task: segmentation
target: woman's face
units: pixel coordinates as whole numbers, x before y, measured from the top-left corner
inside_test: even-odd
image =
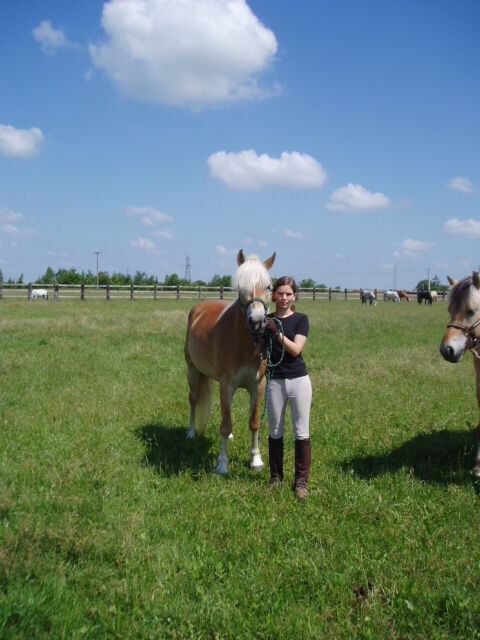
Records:
[[[290,285],[282,285],[277,288],[272,294],[272,298],[275,303],[277,308],[285,310],[289,309],[296,299],[296,295]]]

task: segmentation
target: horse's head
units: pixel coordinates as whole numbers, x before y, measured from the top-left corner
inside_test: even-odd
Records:
[[[242,250],[239,250],[237,257],[238,268],[233,280],[233,286],[237,288],[239,297],[239,302],[246,315],[247,325],[251,332],[258,335],[264,332],[266,324],[266,318],[271,298],[271,291],[272,283],[269,271],[273,264],[276,256],[275,252],[266,260],[262,263],[257,256],[250,256],[246,259]]]
[[[459,281],[448,279],[452,287],[449,294],[448,303],[448,310],[450,314],[450,320],[440,346],[440,351],[445,360],[455,363],[459,361],[465,350],[471,349],[480,354],[480,277],[478,272],[473,272],[472,276]]]

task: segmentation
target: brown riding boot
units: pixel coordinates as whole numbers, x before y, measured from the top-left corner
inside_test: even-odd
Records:
[[[283,471],[283,460],[284,448],[283,437],[276,439],[269,436],[269,454],[270,476],[270,487],[277,487],[283,480],[284,476]]]
[[[307,486],[311,461],[311,451],[310,438],[306,439],[300,440],[295,440],[295,479],[294,484],[295,494],[298,499],[303,499],[308,495]]]

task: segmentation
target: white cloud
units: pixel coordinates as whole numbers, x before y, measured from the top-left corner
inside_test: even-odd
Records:
[[[0,155],[22,158],[27,158],[31,157],[37,153],[40,145],[44,137],[40,129],[35,127],[28,129],[16,129],[9,125],[0,125]]]
[[[456,177],[451,179],[448,183],[448,185],[451,189],[459,191],[466,194],[474,193],[475,191],[474,185],[472,183],[467,177]]]
[[[145,238],[139,237],[135,240],[131,241],[131,246],[145,251],[151,253],[155,253],[156,249],[155,245],[152,240]]]
[[[238,153],[221,151],[213,154],[207,160],[211,175],[233,189],[255,190],[270,186],[298,189],[320,188],[326,180],[326,174],[321,164],[311,156],[297,152],[283,152],[279,158],[273,158],[266,154],[259,155],[253,150],[246,150]]]
[[[144,206],[142,207],[134,206],[127,207],[125,212],[127,216],[139,216],[141,223],[145,226],[152,226],[158,223],[169,223],[173,221],[172,217],[159,211],[151,206]]]
[[[24,224],[26,220],[25,216],[21,213],[8,210],[0,210],[0,235],[4,235],[18,238],[30,235],[32,233],[32,229],[25,227]]]
[[[160,231],[154,231],[153,234],[154,235],[160,238],[171,240],[175,239],[175,236],[171,231],[167,230],[164,230]]]
[[[237,255],[237,250],[233,249],[228,249],[223,245],[218,243],[215,247],[217,253],[218,253],[223,256]]]
[[[339,188],[332,193],[326,205],[327,209],[334,211],[349,212],[383,209],[389,207],[391,203],[388,197],[379,192],[373,193],[369,191],[362,186],[357,184],[350,183],[345,187]]]
[[[394,257],[410,257],[417,256],[426,251],[434,247],[434,244],[427,242],[409,239],[406,239],[394,253]]]
[[[285,229],[284,230],[284,236],[291,239],[295,239],[299,240],[303,238],[303,234],[301,232],[297,232],[287,228]]]
[[[445,231],[450,234],[461,235],[472,237],[476,237],[480,236],[480,221],[469,218],[465,220],[460,220],[456,218],[448,219],[444,224]]]
[[[268,93],[258,85],[256,76],[270,66],[277,51],[277,42],[274,34],[259,21],[244,0],[119,0],[111,0],[104,4],[101,23],[106,35],[106,42],[90,46],[90,55],[95,66],[104,70],[113,82],[128,96],[143,101],[196,108],[239,100],[261,98]]]
[[[40,43],[41,47],[44,52],[51,53],[58,49],[71,47],[74,46],[68,39],[61,29],[55,29],[49,20],[43,20],[39,25],[32,30],[33,37]]]

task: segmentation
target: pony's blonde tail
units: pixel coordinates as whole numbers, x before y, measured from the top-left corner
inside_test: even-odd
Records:
[[[196,428],[199,432],[203,432],[209,419],[211,406],[212,388],[212,382],[210,378],[200,373],[200,377],[198,382],[197,399],[195,406],[195,422]]]

